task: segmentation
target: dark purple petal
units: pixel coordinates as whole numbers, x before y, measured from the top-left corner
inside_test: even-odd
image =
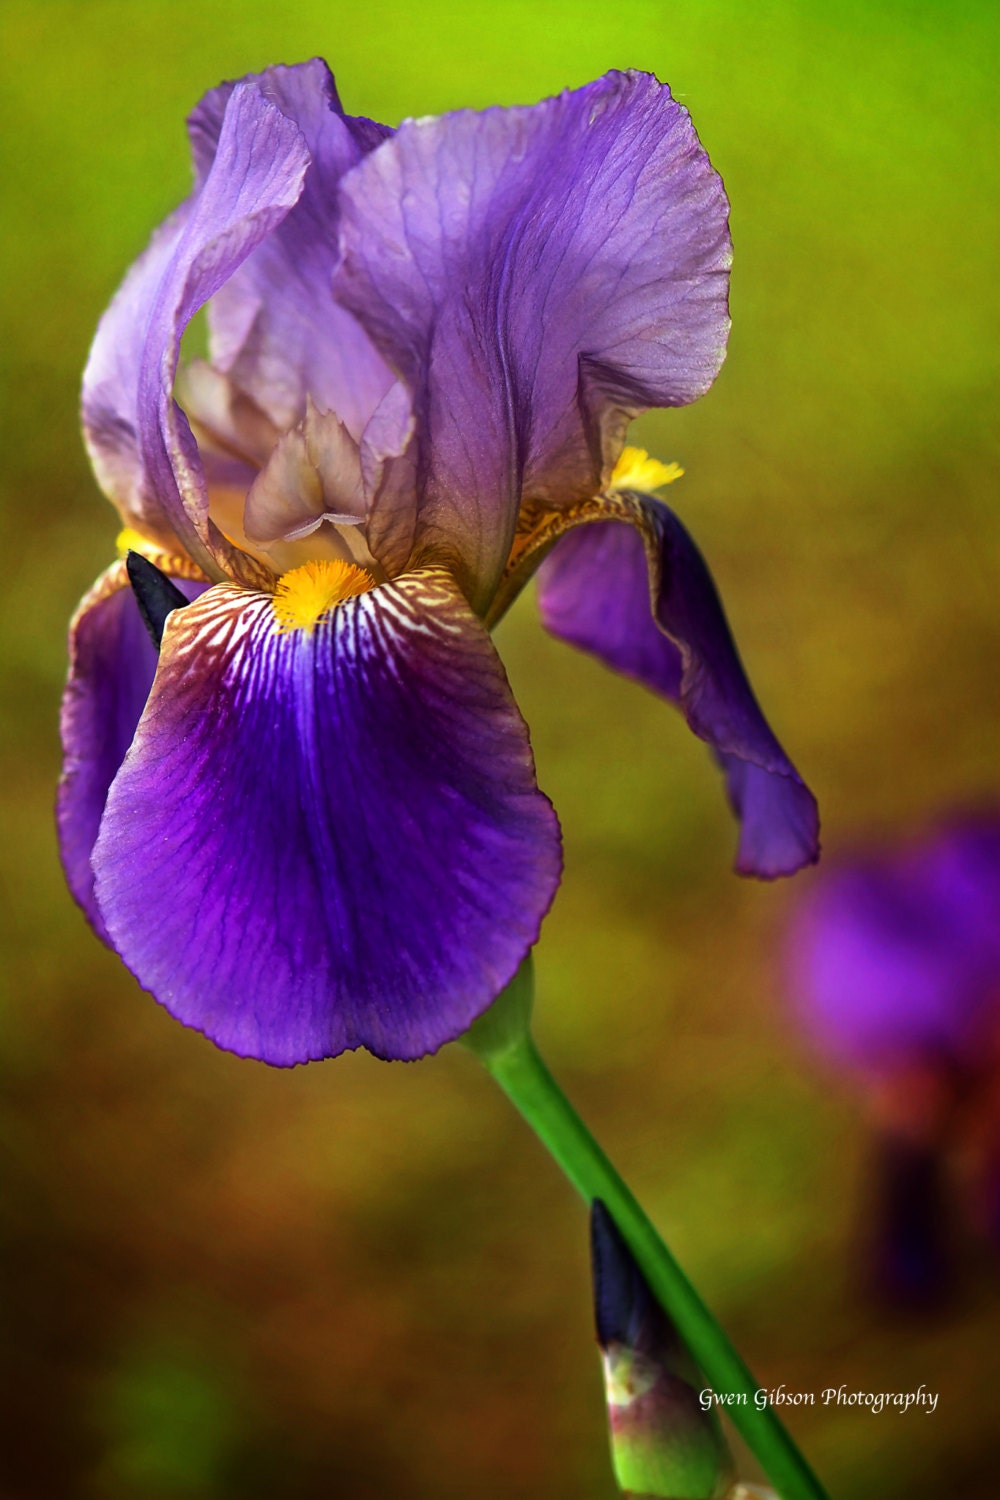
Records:
[[[312,632],[276,633],[271,598],[224,586],[168,620],[154,689],[128,756],[113,786],[94,857],[98,900],[114,945],[138,978],[172,1013],[233,1052],[288,1066],[363,1045],[384,1058],[412,1058],[433,1050],[464,1031],[512,977],[532,943],[559,881],[560,847],[555,812],[536,787],[528,736],[489,638],[444,572],[410,575],[341,604]]]
[[[645,406],[685,404],[707,389],[722,363],[728,326],[726,295],[730,252],[725,195],[682,106],[650,75],[613,73],[595,83],[532,107],[408,121],[346,177],[341,185],[343,262],[334,276],[335,294],[358,318],[416,393],[422,426],[422,505],[417,552],[455,565],[477,610],[486,609],[509,552],[521,496],[559,506],[596,494],[615,460],[627,420]]]
[[[305,415],[307,393],[322,412],[335,411],[357,440],[395,377],[350,313],[333,301],[331,278],[338,255],[338,187],[341,176],[391,132],[373,122],[344,117],[330,69],[319,58],[293,67],[275,67],[246,79],[303,133],[311,158],[301,197],[283,222],[258,246],[213,298],[208,310],[212,362],[256,401],[280,430],[287,431]],[[228,83],[206,95],[188,120],[196,166],[203,181],[208,177],[217,151],[225,110],[236,85]]]
[[[110,787],[130,745],[153,682],[157,657],[126,575],[125,562],[118,562],[106,571],[83,600],[70,629],[71,668],[62,703],[61,728],[65,764],[57,798],[57,822],[61,853],[70,890],[99,934],[106,939],[105,927],[93,897],[93,872],[89,863]],[[178,587],[191,599],[201,593],[206,585],[174,577]]]
[[[539,571],[539,605],[547,629],[679,704],[693,732],[711,745],[726,773],[730,796],[742,824],[736,870],[767,878],[788,874],[818,858],[818,820],[815,802],[767,724],[747,680],[708,569],[687,532],[667,506],[649,496],[621,496],[629,525],[619,520],[579,525],[559,540]]]
[[[310,154],[300,131],[250,84],[239,84],[229,98],[213,164],[168,255],[148,316],[139,374],[138,410],[140,454],[148,485],[158,495],[173,528],[189,553],[213,576],[220,576],[216,556],[237,577],[245,570],[240,558],[209,520],[204,470],[188,422],[172,395],[181,335],[195,313],[223,284],[258,243],[275,228],[299,196]]]

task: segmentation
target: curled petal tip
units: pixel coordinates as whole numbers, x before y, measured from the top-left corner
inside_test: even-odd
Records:
[[[188,604],[189,600],[173,582],[154,564],[139,553],[130,550],[126,557],[126,566],[129,580],[142,618],[154,646],[159,650],[167,617],[171,612]]]
[[[680,520],[661,502],[645,493],[616,491],[597,498],[588,519],[600,523],[577,526],[541,564],[539,603],[543,622],[550,631],[658,692],[680,708],[693,732],[710,745],[725,773],[729,798],[741,822],[737,873],[769,879],[792,873],[819,858],[817,804],[774,735],[753,694],[707,565]]]

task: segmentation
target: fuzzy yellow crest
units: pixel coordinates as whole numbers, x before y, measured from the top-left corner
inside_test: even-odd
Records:
[[[353,564],[338,560],[319,560],[308,562],[289,571],[279,579],[272,603],[279,633],[285,634],[299,628],[310,634],[322,617],[335,605],[364,593],[374,587],[375,581],[367,571]]]
[[[138,531],[130,527],[126,527],[117,534],[116,545],[119,556],[124,558],[129,551],[135,551],[146,556],[150,551],[159,552],[163,550],[160,546]]]
[[[675,461],[666,464],[650,456],[645,450],[627,446],[623,450],[613,471],[609,488],[613,490],[632,490],[649,493],[675,481],[683,475],[684,471]]]

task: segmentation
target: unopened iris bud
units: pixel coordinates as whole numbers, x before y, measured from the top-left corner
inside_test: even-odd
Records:
[[[155,647],[159,650],[167,617],[174,610],[185,606],[190,602],[180,589],[157,567],[140,553],[129,550],[126,557],[126,566],[128,577],[144,623]]]
[[[603,1355],[614,1473],[621,1490],[635,1500],[713,1500],[726,1495],[733,1478],[732,1463],[715,1410],[704,1409],[697,1392],[705,1385],[678,1334],[650,1290],[629,1249],[603,1202],[594,1200],[591,1215],[591,1239],[597,1335]]]
[[[765,1485],[749,1484],[738,1482],[726,1491],[721,1500],[781,1500],[776,1491]],[[623,1500],[661,1500],[661,1496],[648,1494],[640,1495],[633,1491],[625,1491]]]

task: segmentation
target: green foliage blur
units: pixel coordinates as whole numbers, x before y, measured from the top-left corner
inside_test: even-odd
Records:
[[[996,797],[998,768],[996,451],[996,8],[985,0],[802,0],[447,4],[149,0],[4,0],[3,581],[0,1116],[3,1361],[11,1380],[0,1447],[0,1493],[14,1500],[172,1500],[176,1497],[612,1500],[600,1377],[590,1321],[586,1214],[470,1056],[457,1047],[421,1064],[385,1066],[362,1054],[285,1073],[224,1055],[162,1013],[90,934],[62,887],[51,826],[65,625],[77,599],[112,555],[117,520],[91,479],[78,434],[77,389],[93,328],[124,271],[190,180],[182,117],[208,86],[273,62],[327,56],[349,110],[383,119],[534,99],[623,65],[656,71],[688,107],[733,200],[732,352],[714,390],[691,409],[643,418],[635,439],[687,471],[670,496],[711,562],[757,690],[787,747],[821,798],[829,853],[903,833],[945,809]],[[567,877],[538,949],[536,1029],[543,1051],[767,1387],[940,1391],[936,1414],[798,1409],[789,1425],[841,1500],[919,1500],[990,1491],[995,1480],[996,1265],[971,1257],[960,1298],[931,1317],[889,1318],[858,1293],[866,1127],[851,1088],[810,1055],[791,1024],[780,963],[783,924],[812,875],[770,887],[741,882],[728,871],[735,835],[710,758],[670,708],[542,635],[524,598],[497,638],[566,834]]]

